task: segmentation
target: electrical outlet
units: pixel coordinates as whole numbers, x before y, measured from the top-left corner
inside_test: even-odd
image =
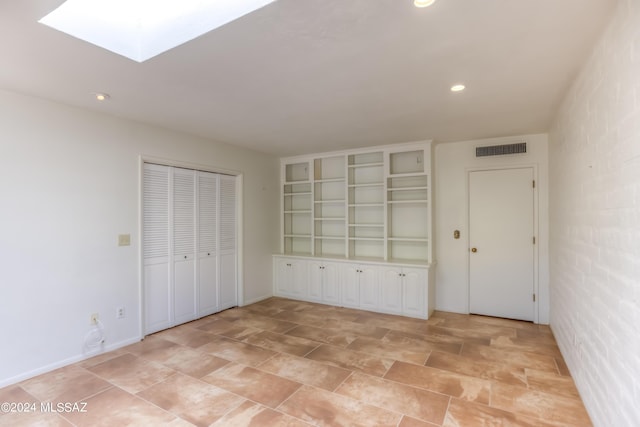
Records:
[[[125,318],[125,314],[126,314],[124,305],[116,308],[116,318],[119,319]]]
[[[94,325],[98,323],[99,318],[99,314],[97,313],[92,313],[90,319],[90,324]]]

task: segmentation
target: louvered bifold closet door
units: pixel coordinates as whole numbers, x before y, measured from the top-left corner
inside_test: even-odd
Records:
[[[236,254],[237,250],[237,239],[236,216],[237,209],[236,184],[236,176],[220,175],[219,220],[219,258],[220,262],[219,266],[220,270],[219,293],[219,309],[223,310],[237,305],[237,258]]]
[[[198,182],[198,290],[199,294],[198,311],[198,318],[218,312],[217,269],[217,244],[218,175],[206,172],[198,172],[197,176]]]
[[[196,305],[196,206],[195,192],[196,172],[192,170],[173,168],[173,251],[174,273],[174,307],[175,325],[195,319],[197,314]]]
[[[143,246],[145,333],[152,333],[172,326],[171,314],[173,301],[171,289],[169,252],[170,248],[169,236],[170,194],[169,189],[170,169],[165,166],[150,164],[144,164],[143,177]]]

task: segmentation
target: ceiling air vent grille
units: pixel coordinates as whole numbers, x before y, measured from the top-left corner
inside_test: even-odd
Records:
[[[501,155],[506,155],[526,153],[526,142],[518,143],[511,144],[490,146],[476,147],[476,157],[496,156]]]

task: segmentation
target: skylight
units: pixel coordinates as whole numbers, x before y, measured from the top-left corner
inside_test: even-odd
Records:
[[[142,62],[215,29],[271,3],[276,0],[67,0],[59,7],[38,21],[60,31],[136,61]]]

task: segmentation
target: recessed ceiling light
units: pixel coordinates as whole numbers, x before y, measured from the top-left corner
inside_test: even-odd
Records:
[[[94,95],[96,100],[102,102],[110,99],[110,95],[106,93],[95,93]]]
[[[457,84],[455,85],[454,85],[449,89],[453,92],[459,92],[464,90],[465,89],[465,85],[461,84]]]
[[[56,9],[38,21],[60,31],[141,63],[142,62],[226,24],[271,3],[276,0],[174,0],[170,1],[146,0],[67,0]]]
[[[419,8],[424,8],[430,6],[434,4],[436,0],[414,0],[414,5]]]

